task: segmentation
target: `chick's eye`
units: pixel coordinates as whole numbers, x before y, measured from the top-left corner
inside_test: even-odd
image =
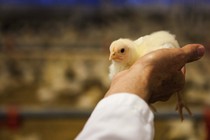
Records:
[[[126,52],[125,51],[125,49],[123,48],[119,51],[122,53]]]

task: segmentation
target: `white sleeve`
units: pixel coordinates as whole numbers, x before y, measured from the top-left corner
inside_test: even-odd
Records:
[[[152,140],[154,137],[154,130],[153,121],[154,115],[145,101],[136,95],[127,93],[119,93],[114,95],[109,96],[101,100],[97,105],[83,129],[77,137],[76,140]]]

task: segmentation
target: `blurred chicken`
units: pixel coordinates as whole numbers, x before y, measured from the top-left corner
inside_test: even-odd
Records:
[[[110,66],[109,70],[109,75],[110,79],[112,79],[114,75],[123,70],[127,69],[134,64],[135,61],[139,58],[152,51],[154,51],[158,49],[169,48],[176,48],[180,47],[176,39],[175,40],[175,36],[166,31],[160,31],[152,33],[152,34],[141,37],[136,40],[124,39],[119,39],[113,42],[112,43],[110,47],[110,53],[109,60],[112,60],[112,64]],[[181,98],[181,94],[177,92],[178,101],[176,109],[179,113],[182,121],[183,119],[182,109],[184,106],[190,115],[191,115],[191,111],[190,110],[183,102]]]

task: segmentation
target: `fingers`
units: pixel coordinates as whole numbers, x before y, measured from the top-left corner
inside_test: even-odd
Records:
[[[199,59],[203,56],[205,52],[205,48],[200,44],[189,44],[181,48],[165,49],[158,50],[153,52],[149,53],[143,57],[142,56],[139,62],[142,63],[142,61],[148,62],[151,63],[151,61],[155,64],[159,65],[178,70],[181,70],[185,65],[187,63],[195,61]]]
[[[172,76],[168,75],[168,78],[164,78],[160,83],[159,86],[155,87],[154,90],[151,90],[152,95],[149,100],[149,103],[153,103],[157,101],[167,101],[174,93],[179,92],[182,90],[183,90],[185,82],[185,77],[183,73],[184,72],[178,71],[177,72],[172,74]],[[159,84],[154,84],[157,85]]]
[[[205,50],[204,46],[203,46],[200,44],[189,44],[185,46],[182,48],[181,48],[183,51],[185,57],[184,58],[186,62],[187,63],[195,61],[199,59],[205,54]]]
[[[203,46],[200,44],[189,44],[187,45],[186,45],[180,49],[172,50],[170,51],[172,51],[171,58],[172,59],[174,64],[174,68],[178,69],[176,70],[181,70],[181,68],[183,73],[185,71],[183,71],[184,69],[183,68],[187,62],[188,63],[195,61],[199,59],[205,54],[205,50],[204,46]]]

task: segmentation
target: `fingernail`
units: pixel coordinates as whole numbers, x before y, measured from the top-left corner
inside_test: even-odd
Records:
[[[204,55],[205,51],[205,50],[204,46],[200,45],[199,46],[197,49],[197,53],[198,57],[202,57]]]

